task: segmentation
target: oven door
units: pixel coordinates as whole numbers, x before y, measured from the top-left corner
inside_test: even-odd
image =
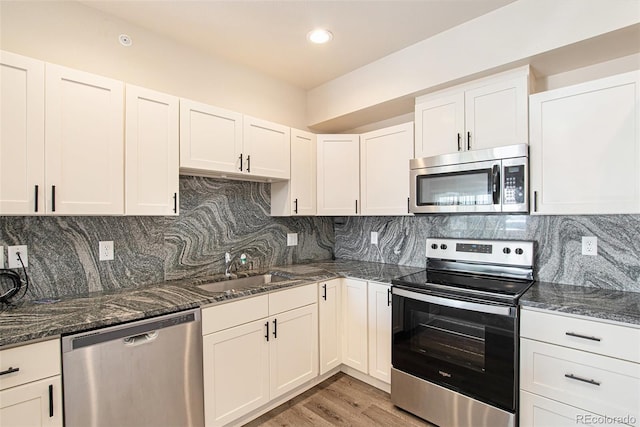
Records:
[[[516,392],[515,375],[516,371],[517,307],[466,301],[411,291],[403,288],[393,287],[393,325],[392,364],[394,368],[508,411],[515,412]]]
[[[413,213],[436,213],[501,212],[500,181],[501,161],[498,160],[451,165],[412,169],[410,173],[411,194],[410,209]]]

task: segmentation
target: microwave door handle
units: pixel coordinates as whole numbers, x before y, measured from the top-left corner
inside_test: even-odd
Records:
[[[496,205],[500,204],[500,165],[496,164],[497,165],[493,165],[492,172],[492,186],[493,204]]]

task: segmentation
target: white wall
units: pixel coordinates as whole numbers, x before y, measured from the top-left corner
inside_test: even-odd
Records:
[[[207,103],[294,127],[306,129],[306,93],[302,90],[245,67],[212,57],[160,35],[128,23],[76,2],[64,1],[0,1],[0,49],[58,64],[118,79],[126,82]],[[122,32],[132,36],[133,45],[126,49],[119,44],[118,37]]]
[[[394,53],[309,91],[307,101],[308,125],[327,130],[326,123],[333,121],[340,123],[344,117],[351,114],[362,115],[368,108],[411,96],[510,64],[521,64],[523,60],[626,27],[640,23],[640,10],[638,0],[520,0]],[[638,48],[637,40],[633,40],[634,45]]]

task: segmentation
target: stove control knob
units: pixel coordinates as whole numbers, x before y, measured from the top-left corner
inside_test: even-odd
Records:
[[[431,245],[431,248],[435,250],[436,249],[438,248],[438,245],[434,243],[434,244]]]
[[[523,253],[523,249],[519,248],[517,248],[516,247],[515,252],[518,255],[522,255]]]
[[[504,255],[505,254],[509,254],[511,253],[511,249],[507,247],[506,246],[503,250]]]
[[[445,250],[447,249],[447,245],[445,244],[441,244],[440,247],[440,249]]]

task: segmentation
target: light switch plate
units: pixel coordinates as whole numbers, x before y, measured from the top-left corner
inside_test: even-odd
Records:
[[[287,246],[297,246],[298,242],[298,234],[296,233],[287,233]]]
[[[18,245],[14,246],[8,246],[8,262],[9,268],[22,268],[24,263],[24,267],[28,267],[28,253],[26,245]],[[20,258],[23,262],[21,263],[17,255],[18,252],[20,252]]]
[[[374,245],[378,245],[378,232],[371,232],[371,244]]]
[[[99,259],[100,261],[104,261],[113,260],[114,258],[114,245],[113,241],[100,241],[99,244]]]

